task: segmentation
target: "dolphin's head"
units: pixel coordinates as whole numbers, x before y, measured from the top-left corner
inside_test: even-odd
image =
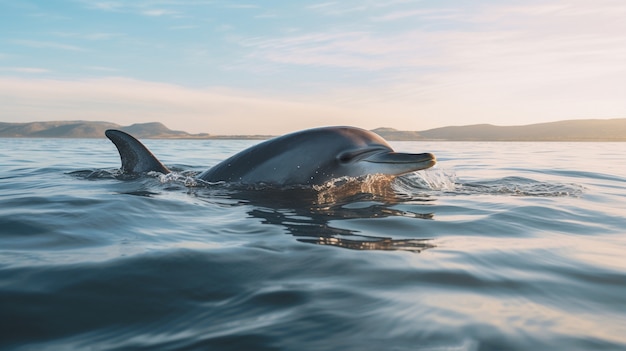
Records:
[[[342,169],[342,173],[349,176],[361,176],[369,174],[382,174],[396,176],[432,167],[436,162],[436,157],[430,153],[420,153],[416,154],[395,152],[391,147],[383,138],[372,132],[360,129],[352,128],[341,131],[342,136],[350,142],[344,149],[338,150],[336,157],[338,167]]]
[[[323,127],[296,132],[271,139],[251,147],[223,161],[200,175],[200,179],[211,182],[221,181],[244,184],[260,184],[276,186],[309,185],[321,185],[333,179],[344,177],[359,177],[376,174],[395,176],[431,167],[435,164],[435,157],[429,153],[418,154],[398,153],[379,135],[363,129],[351,127]]]

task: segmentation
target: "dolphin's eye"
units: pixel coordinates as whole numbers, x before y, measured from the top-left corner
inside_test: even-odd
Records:
[[[340,163],[347,163],[362,159],[373,153],[379,152],[383,149],[379,148],[374,148],[370,149],[366,149],[346,151],[339,154],[337,158]]]
[[[347,163],[351,161],[355,156],[356,155],[358,155],[358,153],[352,152],[342,152],[338,157],[339,162],[343,163]]]

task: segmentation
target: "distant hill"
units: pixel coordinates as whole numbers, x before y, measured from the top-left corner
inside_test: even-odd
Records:
[[[371,131],[381,136],[385,139],[391,141],[397,141],[418,140],[422,140],[421,132],[409,131],[401,131],[391,128],[378,128]]]
[[[418,132],[423,139],[436,140],[473,141],[626,141],[626,118],[621,119],[606,119],[572,120],[517,126],[498,126],[486,124],[463,126],[455,126],[439,128]]]
[[[191,134],[181,131],[177,131],[171,130],[164,125],[158,122],[135,124],[128,126],[121,126],[113,123],[105,122],[79,121],[55,121],[51,122],[11,123],[0,123],[0,137],[21,137],[44,138],[104,138],[104,132],[108,129],[117,129],[125,131],[139,138],[209,138],[211,137],[208,133],[196,134]]]
[[[60,137],[65,138],[99,138],[103,136],[106,129],[115,128],[120,128],[120,126],[112,123],[104,122],[61,121],[55,122],[43,122],[21,123],[0,123],[0,137],[29,137],[56,138]]]
[[[460,126],[452,126],[414,132],[400,131],[390,128],[380,128],[372,130],[388,140],[431,140],[454,141],[626,141],[626,118],[621,119],[602,119],[572,120],[517,126],[498,126],[487,124]]]
[[[574,120],[518,126],[499,126],[484,124],[461,126],[452,126],[421,131],[402,131],[391,128],[377,128],[372,131],[391,141],[407,140],[478,141],[626,141],[626,118],[621,119],[602,119]],[[122,126],[107,122],[75,121],[56,121],[54,122],[7,123],[0,122],[0,138],[23,137],[50,138],[103,138],[106,129],[119,129],[127,132],[139,138],[190,139],[266,139],[270,137],[266,135],[211,135],[206,133],[192,134],[182,131],[171,130],[159,122],[137,124]]]

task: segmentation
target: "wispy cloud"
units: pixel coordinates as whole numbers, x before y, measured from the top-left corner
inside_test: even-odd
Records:
[[[107,32],[79,33],[80,32],[53,32],[51,34],[57,37],[64,38],[75,38],[94,41],[99,41],[116,39],[122,37],[127,36],[123,33]]]
[[[316,11],[325,15],[338,16],[358,12],[379,11],[386,8],[418,2],[421,0],[399,0],[377,1],[363,0],[353,1],[348,0],[344,1],[340,1],[322,2],[306,6],[306,8],[310,10]]]
[[[433,53],[437,48],[429,37],[428,33],[415,31],[405,33],[380,35],[368,32],[343,32],[317,33],[292,36],[276,39],[253,38],[241,43],[254,49],[251,54],[252,58],[272,61],[278,63],[296,65],[306,65],[322,67],[338,67],[355,70],[376,70],[403,67],[414,67],[424,65],[441,65],[433,57]]]
[[[393,21],[410,18],[412,19],[417,18],[432,20],[453,19],[459,19],[462,15],[460,10],[456,9],[416,9],[418,10],[400,11],[396,11],[388,13],[383,15],[373,16],[372,19],[374,21]]]
[[[143,16],[156,17],[167,17],[182,18],[187,16],[189,12],[198,7],[212,6],[216,6],[216,1],[212,0],[147,0],[125,1],[114,1],[116,0],[107,1],[76,0],[81,2],[83,6],[90,9],[111,12],[129,13]],[[255,5],[245,5],[228,4],[227,6],[235,8],[249,8],[258,7]]]
[[[157,17],[168,15],[177,15],[180,13],[176,11],[167,10],[163,9],[149,9],[141,11],[141,15],[142,14],[146,16]]]
[[[71,51],[87,51],[80,47],[72,45],[61,43],[48,41],[28,40],[16,39],[10,41],[18,45],[41,49],[51,49]]]
[[[125,34],[121,33],[111,33],[101,32],[99,33],[92,33],[83,35],[82,37],[89,40],[107,40],[116,39],[125,36]]]
[[[40,9],[38,9],[34,11],[27,14],[28,17],[31,17],[43,20],[56,21],[66,21],[71,19],[71,17],[67,16],[67,15],[56,12],[48,11],[43,11]]]
[[[13,72],[19,73],[34,74],[39,74],[52,72],[50,70],[42,68],[32,67],[9,67],[7,68],[1,68],[0,70],[8,71]]]
[[[589,12],[582,11],[581,6],[571,6],[566,2],[558,2],[551,5],[505,6],[484,7],[458,17],[461,25],[472,25],[472,31],[464,30],[458,26],[437,30],[415,29],[404,31],[332,31],[301,35],[289,35],[278,38],[257,37],[242,41],[242,45],[252,49],[251,57],[256,60],[260,59],[282,64],[336,67],[369,70],[380,70],[406,67],[418,68],[440,67],[452,70],[484,70],[485,75],[499,67],[500,71],[518,71],[522,68],[545,72],[572,68],[572,63],[588,70],[614,63],[616,58],[622,59],[626,45],[626,22],[620,20],[626,12],[626,6],[610,0],[605,0],[604,11],[598,11],[593,4],[587,4]],[[456,15],[456,10],[440,9],[429,9],[403,13],[392,12],[375,19],[388,21],[414,16]],[[317,6],[330,6],[335,3],[324,3]],[[577,75],[579,71],[573,70],[570,74]]]
[[[329,8],[332,7],[337,6],[337,2],[321,2],[323,3],[318,3],[307,6],[308,9],[314,9],[312,10],[319,9]]]
[[[271,19],[279,17],[279,15],[277,12],[273,11],[267,11],[260,14],[254,16],[255,18],[264,19]]]
[[[227,4],[223,6],[227,8],[238,9],[256,9],[260,7],[258,5],[248,4]]]
[[[116,68],[109,67],[103,66],[86,66],[85,68],[89,70],[103,72],[113,73],[120,72],[120,70]]]
[[[86,1],[82,1],[86,4],[95,9],[110,11],[117,11],[122,9],[125,8],[125,4],[122,3],[117,1],[92,1],[90,2]]]
[[[177,26],[170,26],[169,29],[172,30],[187,30],[200,28],[200,26],[196,25],[181,25]]]

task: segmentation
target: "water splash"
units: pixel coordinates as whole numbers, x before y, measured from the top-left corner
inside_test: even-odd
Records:
[[[428,190],[443,191],[454,191],[458,187],[456,174],[448,170],[439,168],[430,169],[411,173],[396,178],[393,183],[394,190],[400,193],[410,195],[420,191]]]
[[[148,175],[157,176],[159,180],[162,184],[169,184],[173,183],[185,185],[183,186],[188,187],[196,187],[201,185],[199,181],[195,176],[197,172],[184,171],[182,172],[173,171],[173,172],[166,174],[155,172],[150,172]]]
[[[158,181],[168,189],[188,188],[204,188],[236,191],[277,192],[281,194],[306,191],[315,195],[314,204],[330,204],[351,201],[366,201],[370,200],[388,202],[393,202],[445,195],[498,195],[540,197],[580,197],[586,189],[580,184],[542,181],[526,177],[514,176],[483,180],[462,181],[453,170],[439,168],[432,168],[396,177],[379,174],[368,175],[361,177],[342,177],[331,180],[321,185],[306,185],[283,187],[266,184],[243,185],[243,184],[219,182],[213,183],[196,178],[198,172],[189,170],[176,170],[166,174],[152,172],[142,175],[123,173],[118,169],[80,170],[67,173],[75,177],[91,180],[106,179],[131,180],[147,176]]]
[[[317,198],[316,204],[330,204],[341,203],[347,201],[351,202],[356,201],[375,200],[389,202],[393,202],[397,200],[397,194],[391,186],[392,180],[391,176],[379,174],[374,174],[361,177],[343,177],[334,179],[321,185],[315,185],[311,188],[316,192]]]

